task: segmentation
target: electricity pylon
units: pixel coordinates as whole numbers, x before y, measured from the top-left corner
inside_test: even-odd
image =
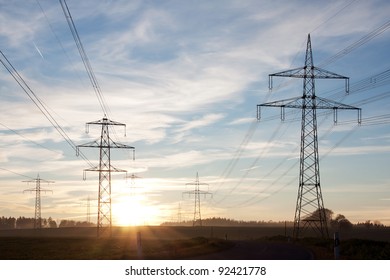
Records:
[[[44,189],[41,188],[41,182],[50,183],[54,183],[53,181],[49,181],[41,179],[40,178],[39,174],[38,174],[36,179],[31,180],[27,181],[21,181],[29,183],[34,182],[35,184],[35,188],[27,189],[23,191],[23,193],[28,192],[35,192],[35,208],[34,225],[34,229],[40,229],[42,228],[41,207],[41,192],[52,192],[52,190],[48,190]]]
[[[91,171],[99,172],[98,210],[97,231],[97,236],[100,237],[104,235],[112,237],[112,221],[111,198],[111,172],[126,172],[126,170],[118,169],[111,165],[111,148],[126,149],[133,149],[133,159],[134,157],[134,147],[114,142],[109,135],[109,126],[125,126],[125,124],[109,120],[105,115],[103,119],[87,123],[87,134],[89,131],[89,125],[101,125],[101,134],[100,139],[84,144],[77,146],[77,155],[80,147],[99,148],[100,153],[99,164],[98,166],[84,170],[84,172]]]
[[[136,186],[136,179],[138,179],[143,178],[138,176],[134,173],[133,172],[130,176],[126,175],[126,180],[129,179],[130,179],[130,196],[135,196],[137,193],[137,189],[141,189],[144,187],[140,187]]]
[[[329,238],[327,221],[320,184],[319,159],[318,147],[317,124],[317,120],[316,113],[317,109],[333,109],[334,113],[334,123],[337,123],[337,111],[341,109],[346,110],[358,110],[358,123],[361,124],[361,109],[316,96],[315,91],[315,79],[340,79],[345,80],[346,93],[349,93],[349,78],[328,71],[314,66],[312,52],[310,34],[308,35],[305,61],[305,65],[302,67],[272,74],[269,75],[269,88],[272,89],[272,77],[282,77],[299,78],[303,79],[303,95],[299,97],[266,103],[257,105],[257,117],[260,121],[260,107],[281,107],[281,119],[284,120],[285,116],[284,108],[296,108],[302,110],[301,129],[300,158],[300,163],[299,184],[294,221],[294,227],[293,236],[296,238],[303,236],[305,232],[309,228],[313,230],[323,238]]]
[[[201,193],[205,197],[208,195],[213,195],[209,192],[200,190],[200,185],[209,185],[206,183],[201,183],[199,180],[198,171],[197,173],[195,182],[185,184],[188,185],[194,185],[195,187],[193,191],[182,192],[184,193],[182,194],[194,195],[195,200],[194,211],[193,226],[198,226],[196,225],[202,226],[201,211],[200,207],[201,205],[201,201],[200,197]]]
[[[95,199],[91,199],[89,195],[88,195],[87,199],[82,199],[82,201],[86,201],[87,202],[86,205],[86,220],[89,225],[91,222],[91,200],[97,200]]]

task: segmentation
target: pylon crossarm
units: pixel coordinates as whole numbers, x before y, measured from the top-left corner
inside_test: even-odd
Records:
[[[271,74],[269,74],[269,77],[287,77],[300,78],[304,75],[305,71],[305,67],[298,67],[300,68],[296,68],[279,72]]]
[[[102,169],[98,167],[100,166],[91,167],[93,168],[84,169],[84,173],[83,177],[85,181],[86,176],[85,175],[86,172],[122,172],[126,173],[127,171],[127,170],[115,168],[115,167],[111,165],[110,168],[111,169]]]
[[[315,102],[311,102],[308,104],[303,97],[298,97],[281,100],[265,103],[257,105],[257,119],[260,120],[261,116],[260,107],[281,107],[281,119],[284,120],[285,115],[284,110],[285,108],[302,109],[304,108],[309,109],[323,109],[334,110],[334,123],[337,124],[337,110],[358,110],[358,123],[361,124],[361,108],[356,107],[341,103],[331,100],[324,98],[319,97],[315,96]]]
[[[334,124],[337,124],[338,120],[338,110],[357,110],[358,114],[357,120],[360,125],[362,120],[361,112],[361,108],[356,107],[330,100],[324,98],[316,97],[316,109],[333,109],[333,114]]]
[[[135,149],[135,147],[119,143],[113,142],[115,141],[111,141],[110,147],[113,148],[131,149]]]
[[[50,183],[54,183],[56,182],[42,179],[38,178],[40,179],[36,179],[24,181],[21,182],[33,183],[32,182],[36,183],[37,181],[49,184]]]
[[[89,133],[89,125],[93,125],[110,126],[123,126],[125,130],[124,133],[125,137],[126,135],[126,124],[110,120],[105,116],[104,117],[104,118],[100,120],[96,121],[88,122],[86,124],[86,133]]]
[[[111,169],[110,172],[120,172],[127,173],[127,170],[117,168],[111,165]]]
[[[261,107],[280,107],[281,109],[281,120],[284,121],[285,119],[285,108],[302,108],[303,104],[303,98],[301,97],[294,97],[296,98],[292,98],[271,102],[265,103],[257,105],[257,120],[261,120]]]
[[[97,121],[87,122],[86,125],[110,125],[123,126],[127,126],[123,123],[122,123],[110,120],[105,117],[102,119]]]
[[[338,109],[355,110],[359,110],[359,108],[345,104],[341,103],[331,100],[319,97],[316,97],[316,101],[315,108],[318,109]]]
[[[294,97],[296,98],[292,98],[281,100],[265,103],[264,103],[257,106],[264,107],[277,107],[296,108],[302,108],[303,104],[303,98],[301,97]]]
[[[108,142],[108,145],[103,145],[97,140],[95,140],[84,144],[78,145],[77,148],[83,147],[94,148],[114,148],[131,149],[135,149],[135,147],[119,143],[115,142],[111,140],[109,144]]]
[[[208,185],[206,186],[210,185],[206,183],[194,182],[192,183],[186,183],[186,185]]]
[[[272,74],[269,75],[269,89],[272,90],[273,86],[273,81],[272,77],[279,77],[302,78],[325,79],[344,79],[345,81],[345,87],[346,93],[349,93],[349,77],[343,76],[324,69],[313,66],[308,69],[306,68],[309,68],[305,66],[303,67],[297,68],[284,71]]]
[[[98,140],[95,140],[84,144],[78,145],[77,144],[77,148],[83,147],[94,148],[100,148],[100,142],[99,144]]]
[[[33,189],[27,189],[23,191],[23,193],[28,192],[35,192],[38,190],[35,188],[31,188]],[[53,193],[53,191],[51,190],[40,189],[42,188],[39,189],[40,192],[45,192],[43,193],[49,192]]]
[[[334,73],[330,71],[318,67],[314,67],[312,68],[314,76],[313,78],[320,79],[344,79],[349,80],[349,77],[348,77]]]

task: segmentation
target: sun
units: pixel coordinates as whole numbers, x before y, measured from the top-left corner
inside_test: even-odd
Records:
[[[136,196],[123,196],[115,199],[112,206],[113,224],[120,226],[131,226],[142,225],[144,217],[143,216],[143,210],[144,206],[142,202],[142,197],[138,195]]]

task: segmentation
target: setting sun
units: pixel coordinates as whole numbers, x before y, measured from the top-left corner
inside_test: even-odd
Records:
[[[148,224],[153,223],[155,216],[158,211],[155,207],[148,206],[144,195],[139,194],[135,195],[124,195],[115,199],[112,206],[113,224],[120,226],[136,226]]]

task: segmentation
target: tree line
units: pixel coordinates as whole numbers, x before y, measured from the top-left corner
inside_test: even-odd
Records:
[[[14,217],[6,217],[2,216],[0,219],[0,229],[25,229],[34,228],[35,218],[21,217],[16,218]],[[82,221],[67,220],[65,219],[60,221],[59,224],[53,219],[51,217],[47,218],[42,218],[41,220],[42,228],[51,228],[74,227],[91,227],[96,225],[90,222]]]
[[[240,226],[248,227],[281,226],[293,227],[294,221],[263,221],[248,221],[229,219],[227,218],[215,217],[210,218],[202,219],[202,226],[224,226],[235,227],[233,226],[242,227]],[[349,230],[354,227],[375,228],[381,227],[385,227],[380,221],[376,220],[372,221],[368,220],[364,222],[359,222],[354,224],[347,219],[344,215],[340,214],[334,215],[333,211],[325,208],[325,214],[328,225],[331,228],[339,230]],[[160,225],[164,226],[193,226],[193,220],[186,220],[188,221],[165,222]],[[305,219],[317,218],[319,214],[318,210],[314,212]]]

